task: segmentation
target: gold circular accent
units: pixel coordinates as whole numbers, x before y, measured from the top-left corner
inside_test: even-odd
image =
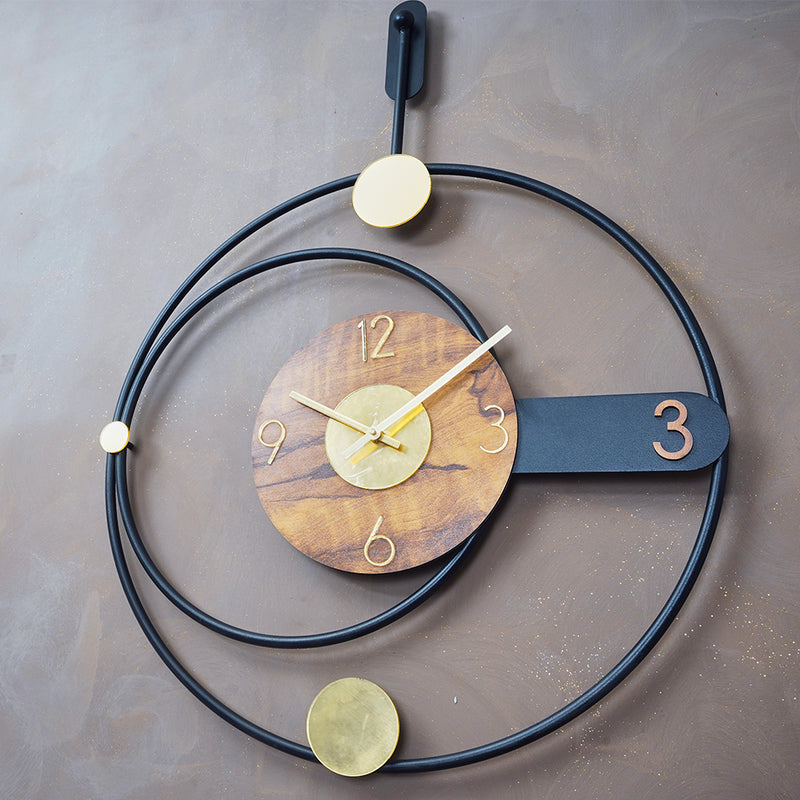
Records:
[[[420,405],[385,432],[402,444],[398,450],[376,441],[380,433],[375,429],[373,438],[350,458],[345,458],[342,453],[363,435],[338,421],[328,420],[325,437],[325,448],[329,462],[339,476],[352,485],[367,489],[385,489],[402,483],[417,471],[427,456],[431,441],[431,421],[423,406]],[[356,419],[369,426],[373,426],[390,415],[414,397],[408,390],[390,384],[378,384],[362,387],[347,395],[336,407],[336,411]]]
[[[102,430],[99,437],[101,447],[108,453],[117,453],[122,451],[129,443],[129,429],[122,421],[116,420],[107,424]]]
[[[356,181],[352,193],[352,201],[355,212],[365,222],[375,227],[386,228],[402,225],[417,215],[427,203],[431,192],[431,177],[424,163],[415,157],[404,154],[394,154],[376,160],[363,170]]]
[[[323,765],[335,773],[349,777],[363,776],[375,771],[388,761],[395,749],[399,738],[399,718],[395,707],[387,693],[377,685],[363,678],[349,677],[334,681],[321,690],[310,706],[306,725],[307,737],[313,753]]]

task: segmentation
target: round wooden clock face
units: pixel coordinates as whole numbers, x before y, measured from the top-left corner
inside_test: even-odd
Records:
[[[489,514],[503,492],[513,466],[517,440],[515,405],[509,384],[491,352],[485,353],[419,404],[414,399],[479,347],[480,342],[454,323],[426,314],[406,310],[369,313],[338,324],[317,335],[282,367],[268,389],[259,408],[252,437],[252,458],[255,482],[261,502],[276,528],[292,545],[315,560],[342,570],[364,573],[394,572],[417,566],[446,553],[469,536]]]

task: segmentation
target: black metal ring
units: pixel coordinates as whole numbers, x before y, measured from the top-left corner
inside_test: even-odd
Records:
[[[118,510],[132,548],[148,576],[169,600],[191,618],[219,634],[253,645],[287,649],[320,647],[348,641],[375,631],[395,621],[428,599],[464,561],[478,537],[473,532],[433,576],[409,596],[391,608],[367,620],[333,631],[316,634],[286,636],[262,633],[237,627],[216,618],[201,609],[186,598],[167,580],[152,558],[138,530],[128,492],[126,450],[118,454],[115,481]],[[441,283],[417,267],[391,257],[368,251],[340,248],[321,248],[293,252],[271,257],[239,270],[219,282],[200,295],[175,318],[141,358],[127,390],[119,419],[130,427],[139,397],[152,370],[169,344],[185,325],[213,300],[240,283],[275,268],[295,263],[337,259],[375,264],[415,279],[440,297],[458,316],[472,335],[484,342],[487,336],[476,318],[462,302]]]
[[[699,575],[711,544],[722,507],[728,460],[727,450],[713,468],[705,511],[697,537],[681,576],[661,611],[631,650],[600,680],[574,700],[539,722],[499,740],[459,752],[431,757],[390,761],[381,770],[387,772],[414,772],[443,769],[474,763],[506,753],[532,742],[561,727],[594,705],[630,674],[653,648],[675,618]],[[518,174],[479,166],[451,164],[429,164],[428,168],[432,175],[464,177],[493,181],[517,187],[557,202],[592,222],[623,246],[653,278],[672,305],[692,344],[710,397],[724,409],[723,392],[713,357],[698,323],[685,300],[667,274],[644,247],[612,220],[579,199],[554,187]],[[118,521],[118,467],[125,468],[125,454],[107,456],[106,471],[106,513],[113,555],[124,591],[138,622],[156,651],[181,682],[206,705],[228,722],[254,738],[291,755],[312,761],[316,760],[310,748],[279,736],[257,725],[231,709],[200,685],[167,647],[144,609],[131,577],[123,550]],[[350,176],[313,189],[278,206],[244,227],[209,256],[182,284],[159,315],[139,348],[123,384],[114,419],[129,419],[135,405],[134,391],[140,367],[156,344],[169,319],[200,278],[226,254],[263,226],[293,209],[319,198],[353,185],[357,176]],[[475,541],[477,532],[461,546],[459,553],[442,571],[447,571]]]

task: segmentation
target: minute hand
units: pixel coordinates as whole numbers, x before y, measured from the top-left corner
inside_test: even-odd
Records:
[[[512,331],[507,324],[426,388],[374,427],[378,432],[382,433],[388,428],[404,418],[411,411],[430,397],[466,369]],[[358,439],[343,452],[343,458],[350,458],[362,447],[371,440],[368,435],[364,435]]]

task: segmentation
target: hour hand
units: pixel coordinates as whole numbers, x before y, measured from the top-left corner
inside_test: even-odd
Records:
[[[368,426],[325,405],[303,395],[295,391],[291,391],[289,396],[297,402],[365,435],[374,441],[378,441],[398,450],[402,447],[400,442],[385,433],[379,433],[376,428]]]

